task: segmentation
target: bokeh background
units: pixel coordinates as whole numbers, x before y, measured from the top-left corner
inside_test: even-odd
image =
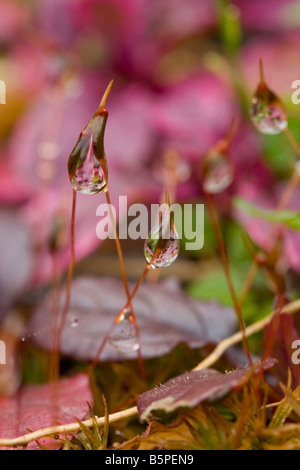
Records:
[[[181,171],[176,196],[178,202],[204,203],[198,164],[210,147],[225,135],[234,117],[238,125],[230,151],[235,167],[234,182],[227,191],[216,199],[232,264],[234,281],[238,289],[251,263],[251,255],[243,243],[241,232],[247,233],[255,245],[262,244],[267,229],[262,222],[240,213],[232,202],[238,196],[263,208],[274,208],[293,169],[297,157],[284,136],[260,136],[249,121],[249,104],[259,79],[259,58],[263,59],[267,84],[280,96],[288,110],[290,128],[296,139],[300,137],[300,107],[291,102],[292,82],[300,78],[300,2],[281,0],[236,0],[231,2],[223,0],[36,0],[0,0],[0,79],[6,82],[6,104],[0,105],[0,316],[4,321],[17,305],[29,302],[31,293],[52,281],[53,267],[49,244],[59,216],[64,234],[58,268],[64,273],[69,263],[68,228],[72,192],[67,173],[68,157],[80,132],[97,108],[103,92],[111,79],[114,83],[107,104],[109,115],[105,143],[109,169],[109,185],[115,204],[119,195],[127,195],[129,202],[158,203],[162,191],[161,176],[165,153],[171,150],[178,153]],[[159,276],[176,278],[190,295],[203,299],[216,299],[228,306],[231,302],[217,255],[215,241],[210,225],[206,219],[204,249],[198,252],[182,252],[177,262]],[[113,241],[100,243],[96,235],[96,207],[105,200],[101,194],[95,197],[79,195],[76,219],[76,273],[121,277]],[[286,230],[281,256],[282,270],[290,274],[292,291],[296,290],[300,263],[299,236],[295,231]],[[245,321],[253,321],[270,311],[273,297],[259,279],[245,307]],[[136,280],[144,269],[143,241],[128,241],[123,244],[129,279]],[[300,193],[295,194],[290,206],[297,210]]]

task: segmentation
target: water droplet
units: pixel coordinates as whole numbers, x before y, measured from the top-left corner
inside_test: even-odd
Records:
[[[160,213],[160,218],[159,222],[151,231],[148,240],[146,240],[144,247],[144,252],[147,263],[151,263],[152,269],[170,266],[176,259],[178,257],[180,246],[178,234],[174,225],[171,212],[168,210]],[[156,258],[152,261],[154,254],[156,254]]]
[[[137,336],[135,327],[130,309],[125,309],[118,322],[114,326],[108,340],[111,345],[116,348],[123,351],[133,351],[139,349],[139,344]]]
[[[75,190],[84,194],[89,195],[98,193],[104,190],[107,183],[105,175],[102,167],[99,161],[96,159],[93,148],[93,137],[90,133],[89,145],[88,149],[87,154],[84,160],[79,159],[75,173],[71,178],[71,182]],[[85,131],[86,133],[89,131]]]
[[[207,154],[202,162],[202,170],[203,188],[205,192],[210,193],[221,193],[229,187],[233,180],[234,172],[234,168],[232,163],[226,152],[219,151],[218,147],[214,148]]]
[[[282,132],[287,127],[288,123],[287,113],[283,104],[279,98],[266,84],[264,78],[263,65],[261,60],[260,62],[260,82],[256,91],[251,101],[250,108],[250,117],[254,125],[258,131],[264,134],[276,135]]]
[[[79,322],[77,318],[72,318],[70,321],[70,325],[72,328],[76,328],[78,326]]]
[[[279,98],[269,89],[265,86],[260,85],[257,90],[251,101],[250,112],[250,116],[253,123],[257,130],[264,134],[276,135],[282,132],[288,126],[287,114],[283,105]]]
[[[23,342],[25,342],[25,337],[22,337],[21,340]]]

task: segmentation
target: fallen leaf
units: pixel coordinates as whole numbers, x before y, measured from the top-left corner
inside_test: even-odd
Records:
[[[93,398],[89,386],[89,382],[88,378],[85,374],[81,374],[74,377],[61,379],[57,384],[57,392],[58,398],[56,402],[53,401],[53,387],[51,383],[40,385],[29,385],[21,388],[14,398],[0,398],[0,412],[1,416],[0,427],[0,438],[14,438],[28,433],[28,429],[35,431],[47,427],[59,424],[67,424],[75,422],[76,418],[83,421],[88,411],[87,401],[92,406]],[[42,438],[38,441],[43,445],[54,450],[61,447],[61,442],[48,438]],[[27,447],[28,450],[35,450],[39,448],[36,442],[31,442]]]
[[[28,285],[31,276],[33,259],[32,258],[31,231],[23,222],[18,211],[14,210],[3,210],[0,211],[0,318],[5,315],[7,309],[11,307],[15,299]]]
[[[141,351],[144,358],[158,357],[168,353],[179,343],[186,343],[192,348],[199,348],[209,343],[216,343],[236,331],[236,317],[234,312],[231,308],[220,306],[216,301],[201,302],[191,298],[182,292],[177,282],[170,282],[166,281],[155,285],[146,283],[142,285],[133,301],[133,307],[140,331],[141,339]],[[61,353],[76,358],[84,360],[93,360],[104,337],[116,317],[126,304],[126,298],[122,281],[106,278],[80,277],[73,282],[70,308],[61,341]],[[51,345],[49,337],[51,314],[51,293],[38,306],[29,322],[27,334],[34,338],[34,342],[40,347],[50,349]],[[126,353],[116,349],[108,344],[102,352],[101,360],[109,360],[136,359],[136,352],[132,351]]]
[[[251,372],[251,368],[247,367],[242,369],[237,369],[225,374],[213,369],[209,369],[187,372],[167,381],[166,383],[154,389],[144,392],[139,398],[137,403],[139,415],[141,421],[149,420],[152,412],[158,410],[162,410],[167,413],[173,412],[179,408],[193,408],[205,400],[216,401],[223,397],[233,390],[237,390],[245,384],[250,376]],[[254,369],[255,373],[272,368],[277,363],[276,359],[270,358],[256,365]]]

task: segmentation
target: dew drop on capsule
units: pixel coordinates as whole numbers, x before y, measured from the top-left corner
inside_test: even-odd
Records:
[[[139,344],[135,326],[133,322],[131,311],[130,309],[125,309],[118,322],[114,326],[109,336],[108,340],[110,344],[114,347],[119,350],[126,351],[134,351],[139,348]]]
[[[144,247],[144,252],[147,263],[151,263],[151,268],[156,269],[154,268],[168,267],[175,261],[178,256],[180,248],[179,237],[171,217],[170,211],[165,211],[160,218],[159,222],[151,231],[148,240],[146,240]],[[155,253],[156,255],[155,259],[153,259]]]
[[[220,151],[216,148],[211,150],[204,158],[202,165],[202,172],[203,188],[206,193],[210,193],[215,194],[220,193],[224,191],[229,187],[233,180],[234,174],[234,168],[232,163],[228,155],[224,152]]]
[[[89,195],[95,194],[103,191],[107,184],[104,172],[102,167],[100,163],[96,158],[94,154],[92,142],[93,138],[91,134],[87,155],[84,161],[79,160],[75,173],[71,179],[71,184],[75,190],[84,194]]]
[[[262,62],[260,62],[261,80],[255,93],[251,100],[250,109],[250,117],[252,122],[258,131],[264,134],[275,135],[281,133],[288,125],[288,121],[286,109],[280,99],[273,91],[269,89],[264,80]]]

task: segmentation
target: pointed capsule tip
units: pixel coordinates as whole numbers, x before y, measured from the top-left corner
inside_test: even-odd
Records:
[[[106,89],[102,97],[98,110],[100,113],[105,107],[106,101],[111,89],[113,84],[113,80],[111,80]]]
[[[265,84],[264,72],[263,61],[261,57],[259,60],[260,79],[260,83],[262,84]]]

